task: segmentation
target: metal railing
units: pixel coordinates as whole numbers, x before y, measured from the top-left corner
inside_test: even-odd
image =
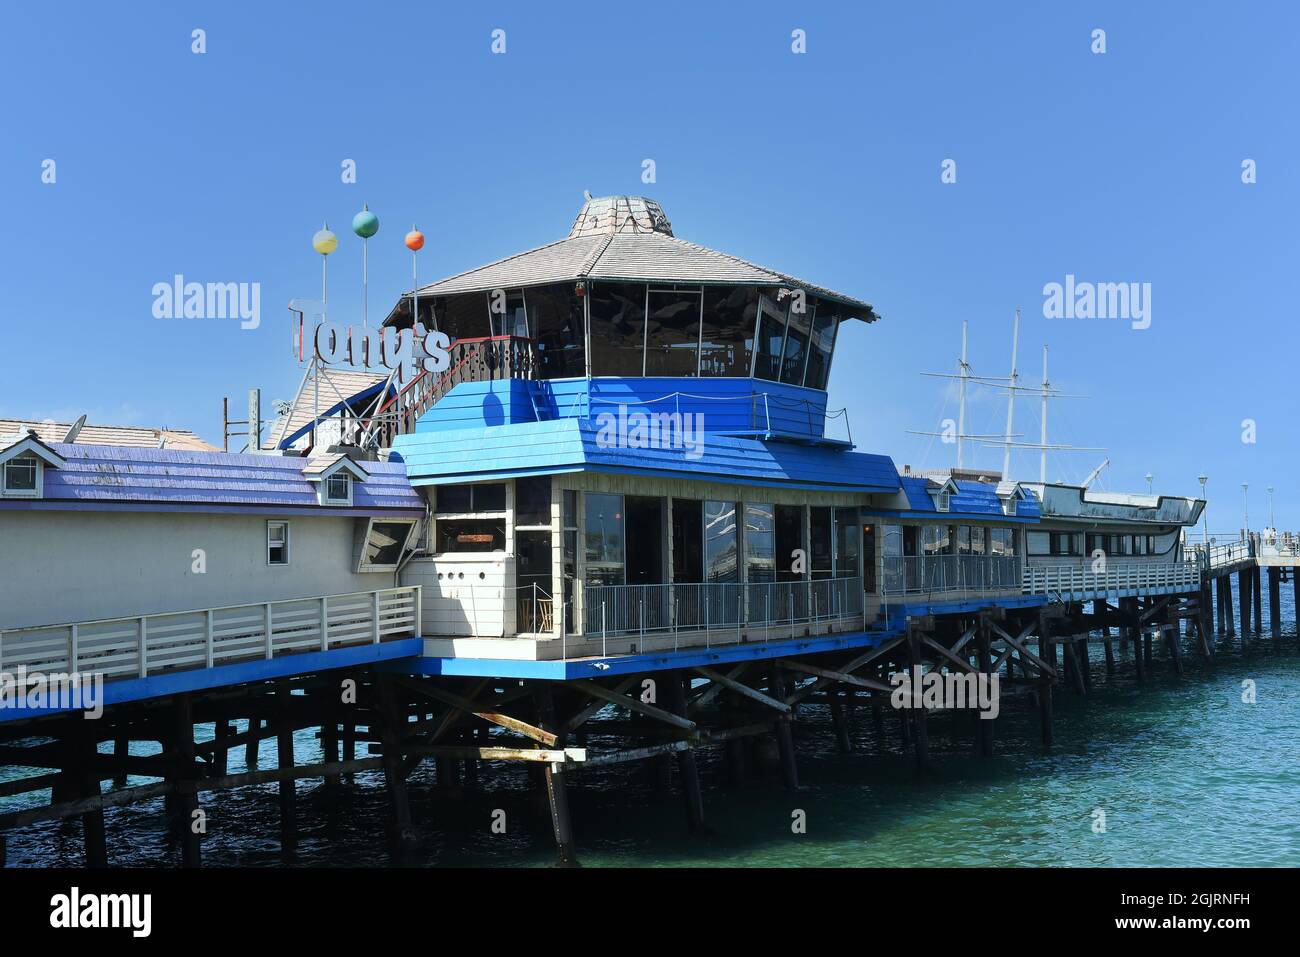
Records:
[[[1197,588],[1200,584],[1201,567],[1197,562],[1186,561],[1170,563],[1110,563],[1105,571],[1093,572],[1090,565],[1026,565],[1022,592],[1032,595],[1109,593],[1119,591],[1150,591]]]
[[[749,582],[677,583],[638,585],[583,585],[584,633],[589,638],[613,635],[740,629],[749,626],[794,625],[861,615],[864,607],[862,578],[854,577],[789,582]]]
[[[1237,541],[1215,542],[1208,545],[1201,543],[1194,543],[1183,546],[1188,559],[1205,568],[1213,568],[1228,565],[1251,558],[1255,555],[1254,541],[1249,540],[1235,540]]]
[[[929,595],[958,592],[980,592],[1018,590],[1022,587],[1022,559],[1018,556],[992,555],[959,555],[889,556],[882,559],[882,582],[884,595]]]
[[[333,649],[419,635],[421,630],[421,586],[408,586],[371,591],[167,613],[0,630],[0,670],[11,671],[23,667],[29,672],[101,674],[105,679],[140,678],[172,671],[211,667],[252,659],[269,659],[287,654]]]

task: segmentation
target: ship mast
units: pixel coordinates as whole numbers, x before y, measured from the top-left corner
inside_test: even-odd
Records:
[[[958,429],[956,440],[956,449],[957,467],[960,471],[963,467],[963,443],[965,428],[965,417],[967,390],[969,376],[968,351],[968,322],[963,319],[962,328],[962,340],[961,357],[959,361],[959,406]]]
[[[1004,480],[1010,476],[1010,467],[1015,396],[1018,388],[1017,358],[1020,317],[1020,312],[1018,308],[1015,313],[1010,376],[1008,380],[1008,400],[1006,424],[1004,440],[1004,454],[1002,476]]]

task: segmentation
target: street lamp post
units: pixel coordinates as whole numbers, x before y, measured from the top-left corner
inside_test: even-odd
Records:
[[[1149,494],[1153,492],[1153,474],[1149,472],[1145,474],[1145,478],[1148,483],[1148,488]]]
[[[1208,551],[1208,502],[1206,499],[1206,484],[1208,477],[1206,474],[1202,473],[1197,477],[1201,487],[1201,498],[1206,503],[1203,507],[1203,541]]]
[[[1269,503],[1270,517],[1269,526],[1272,530],[1276,527],[1274,513],[1274,500],[1273,495],[1274,491],[1274,487],[1270,485],[1266,488],[1269,496]]]
[[[1245,538],[1249,540],[1249,527],[1248,504],[1248,483],[1242,483],[1243,492],[1244,526]]]

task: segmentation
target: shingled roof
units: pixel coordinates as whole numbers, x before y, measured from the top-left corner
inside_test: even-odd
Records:
[[[869,323],[878,317],[869,303],[760,265],[674,237],[664,210],[654,201],[642,197],[605,197],[589,199],[577,216],[568,237],[420,287],[419,296],[442,296],[583,280],[777,285],[802,288],[806,293],[850,305]]]
[[[127,426],[96,425],[87,423],[80,430],[76,439],[77,444],[145,448],[162,448],[196,451],[217,451],[216,447],[209,444],[189,430]],[[72,427],[72,423],[58,423],[51,421],[36,421],[0,418],[0,439],[35,432],[38,438],[45,443],[62,442]]]

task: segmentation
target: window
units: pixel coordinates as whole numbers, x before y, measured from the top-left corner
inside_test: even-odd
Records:
[[[745,521],[744,542],[746,558],[746,580],[750,582],[771,582],[775,580],[775,507],[771,504],[748,504],[744,506]]]
[[[585,574],[587,583],[591,585],[624,584],[625,574],[623,496],[614,494],[585,493]]]
[[[950,493],[946,488],[936,493],[934,497],[937,511],[946,512],[950,510]]]
[[[806,304],[803,313],[794,312],[796,301],[792,300],[789,313],[789,319],[782,356],[780,382],[802,386],[807,358],[807,349],[809,330],[809,320],[813,317]]]
[[[859,574],[860,530],[858,523],[858,510],[851,508],[841,508],[836,510],[836,540],[835,573],[837,578],[855,577]]]
[[[358,571],[384,571],[396,568],[416,522],[410,521],[397,522],[370,520],[360,561]]]
[[[651,288],[648,294],[648,317],[646,325],[646,347],[644,365],[646,376],[694,377],[698,370],[698,348],[702,299],[701,289],[671,290]]]
[[[1057,556],[1077,556],[1082,554],[1083,543],[1083,533],[1052,532],[1050,536],[1050,554]]]
[[[443,553],[504,551],[505,547],[505,521],[504,517],[487,519],[438,519],[436,523],[436,552]]]
[[[927,556],[950,554],[952,550],[952,541],[949,526],[927,525],[921,527],[922,536],[921,543],[922,553]]]
[[[751,286],[733,287],[706,287],[703,298],[703,322],[699,369],[700,376],[749,376],[753,359],[754,333],[758,304],[758,290]]]
[[[738,582],[738,553],[736,517],[737,507],[735,502],[706,501],[704,507],[705,574],[708,582]]]
[[[1007,528],[991,528],[990,533],[990,553],[994,556],[1005,556],[1009,557],[1015,555],[1015,533],[1013,529]]]
[[[981,526],[971,527],[970,536],[970,554],[977,555],[983,555],[987,553],[986,542],[986,534],[988,530]]]
[[[536,341],[542,368],[542,378],[548,379],[578,377],[585,375],[583,299],[573,294],[573,284],[529,288],[527,292],[527,308],[531,337]]]
[[[505,485],[501,483],[479,485],[449,485],[439,487],[436,492],[437,506],[437,514],[473,514],[505,511]]]
[[[525,296],[521,289],[511,291],[491,291],[487,294],[491,332],[493,336],[502,336],[529,337]]]
[[[1137,535],[1133,537],[1133,554],[1138,555],[1146,555],[1148,551],[1147,547],[1148,541],[1148,536],[1142,535]]]
[[[290,528],[288,522],[267,522],[267,564],[272,565],[288,565],[290,561]]]
[[[691,583],[703,581],[704,563],[703,502],[698,500],[674,498],[672,502],[672,577],[674,582]]]
[[[1092,533],[1086,534],[1086,551],[1089,556],[1094,555],[1098,550],[1108,554],[1110,550],[1108,545],[1107,536]]]
[[[328,477],[325,481],[323,489],[323,504],[351,504],[351,484],[352,476],[344,471],[340,471]]]
[[[838,319],[835,307],[829,302],[819,300],[813,313],[812,334],[804,385],[808,387],[821,390],[827,387],[832,351],[837,329]]]
[[[759,310],[755,367],[753,373],[754,378],[775,381],[779,379],[781,370],[786,321],[786,303],[777,304],[774,299],[766,295],[761,295],[759,302]]]
[[[34,457],[19,457],[3,463],[3,493],[12,496],[37,496],[39,491],[39,477],[41,465]]]
[[[647,289],[644,284],[591,283],[588,299],[592,376],[642,376],[644,367],[645,310]]]
[[[544,527],[549,529],[551,525],[551,480],[549,476],[520,478],[516,482],[515,520],[516,527]]]
[[[833,574],[833,532],[832,511],[830,507],[814,506],[810,508],[810,526],[809,530],[810,548],[810,566],[811,576],[814,580],[829,579]]]

